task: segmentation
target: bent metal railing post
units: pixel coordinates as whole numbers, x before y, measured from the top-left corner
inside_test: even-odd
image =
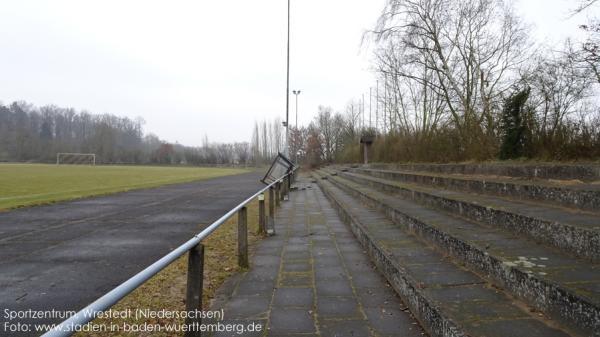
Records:
[[[274,187],[280,184],[286,178],[294,173],[296,167],[283,176],[264,187],[229,211],[198,234],[163,257],[84,308],[42,335],[42,337],[67,337],[75,333],[78,328],[94,320],[98,314],[107,310],[144,283],[180,257],[189,252],[186,300],[186,311],[202,310],[202,295],[204,260],[204,247],[201,242],[230,218],[238,212],[238,262],[241,267],[247,268],[248,264],[247,241],[247,210],[246,205],[269,189],[269,213],[271,223],[274,217],[273,192]],[[185,337],[195,337],[200,336],[200,331],[187,331]],[[186,319],[186,324],[200,324],[200,319]]]

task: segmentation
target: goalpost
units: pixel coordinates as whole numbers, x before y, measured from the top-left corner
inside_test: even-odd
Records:
[[[57,153],[56,162],[57,165],[65,164],[78,165],[96,165],[96,155],[92,153]]]

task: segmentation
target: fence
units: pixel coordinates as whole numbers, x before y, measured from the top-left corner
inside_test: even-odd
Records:
[[[189,254],[187,276],[186,305],[186,311],[202,310],[202,299],[204,260],[204,246],[201,242],[237,212],[238,216],[238,266],[245,268],[249,267],[248,253],[247,209],[246,205],[258,197],[259,202],[259,229],[263,234],[272,229],[266,228],[273,225],[275,206],[279,206],[280,201],[288,194],[290,185],[295,176],[296,169],[293,169],[284,175],[266,186],[228,212],[192,238],[143,270],[78,312],[49,331],[42,335],[42,337],[60,337],[71,336],[75,331],[76,327],[86,324],[93,320],[97,314],[107,310],[123,298],[187,252]],[[269,221],[267,221],[265,210],[264,191],[269,191]],[[200,317],[186,319],[186,325],[200,325]],[[200,336],[200,331],[186,331],[185,337],[195,337]]]

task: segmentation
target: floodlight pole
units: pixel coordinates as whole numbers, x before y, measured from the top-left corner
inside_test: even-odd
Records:
[[[372,128],[372,87],[370,87],[369,90],[369,128]]]
[[[295,129],[296,135],[297,137],[298,129],[298,95],[302,92],[299,90],[293,90],[292,92],[295,96],[296,111],[295,120]],[[294,149],[295,153],[294,154],[294,159],[297,163],[297,153],[299,149],[295,148]]]
[[[294,90],[292,91],[295,96],[296,100],[295,99],[296,108],[295,125],[296,131],[298,128],[298,95],[302,92],[299,90]]]
[[[379,103],[379,80],[377,80],[376,83],[376,98],[375,117],[375,128],[378,132],[379,130]]]
[[[365,127],[365,105],[364,92],[362,95],[362,124],[363,130]]]
[[[285,152],[287,157],[289,157],[289,85],[290,63],[290,0],[288,0],[288,9],[287,16],[288,14],[287,29],[287,66],[286,89],[286,145]]]

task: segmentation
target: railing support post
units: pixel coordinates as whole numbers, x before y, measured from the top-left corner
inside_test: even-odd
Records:
[[[259,208],[259,234],[265,234],[267,231],[266,225],[265,202],[265,198],[264,193],[258,196]]]
[[[199,244],[189,250],[188,259],[187,281],[186,302],[186,311],[190,312],[195,310],[202,311],[203,282],[204,260],[204,244]],[[193,317],[198,315],[187,315],[195,318],[186,317],[186,326],[191,327],[190,331],[186,331],[184,337],[201,337],[201,332],[199,328],[201,321],[201,317]]]
[[[285,197],[285,180],[281,180],[279,184],[279,197],[280,201],[283,201]]]
[[[247,207],[242,207],[238,212],[238,265],[242,268],[249,268],[248,253],[248,243],[247,220]]]
[[[280,206],[281,196],[281,183],[279,182],[275,184],[275,206],[278,207]]]
[[[290,186],[290,176],[286,176],[284,183],[285,185],[285,190],[286,200],[289,200]]]
[[[269,189],[269,210],[267,227],[267,231],[266,231],[268,235],[274,235],[275,233],[274,225],[275,219],[275,200],[276,198],[275,193],[275,189],[272,185]]]

